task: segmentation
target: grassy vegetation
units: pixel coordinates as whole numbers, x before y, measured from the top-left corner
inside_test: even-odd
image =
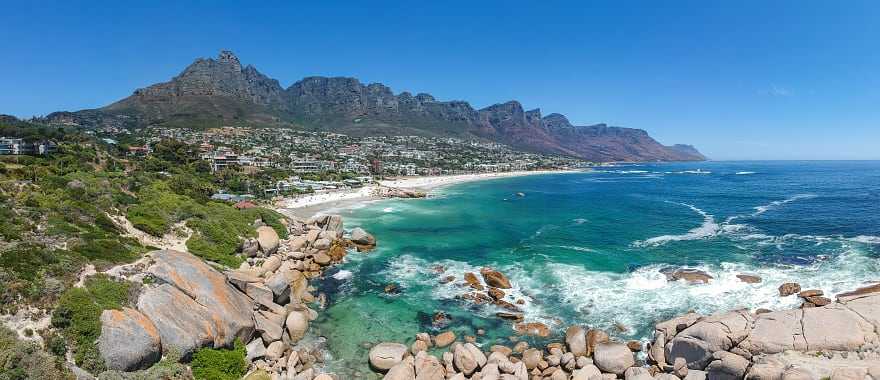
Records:
[[[0,380],[22,380],[35,379],[58,380],[71,380],[75,377],[64,368],[60,358],[54,358],[42,351],[36,343],[17,340],[16,333],[0,326]]]
[[[52,317],[52,325],[60,329],[67,342],[68,346],[72,348],[77,365],[94,373],[99,373],[107,368],[99,354],[96,342],[101,333],[100,316],[102,311],[110,309],[120,309],[128,303],[131,283],[118,281],[103,275],[97,275],[87,279],[84,288],[72,288],[65,292],[61,297]]]
[[[246,353],[244,344],[237,339],[233,349],[219,349],[203,348],[196,352],[190,365],[195,379],[202,380],[237,380],[243,377],[247,370]]]
[[[189,380],[193,379],[191,372],[186,365],[179,363],[179,355],[173,352],[167,352],[163,359],[149,368],[144,370],[130,372],[112,371],[105,371],[98,376],[98,380],[153,380],[157,379],[168,380]]]

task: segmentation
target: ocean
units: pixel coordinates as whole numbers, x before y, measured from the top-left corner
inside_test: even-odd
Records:
[[[429,199],[379,201],[340,211],[348,229],[359,225],[376,236],[379,247],[370,253],[349,253],[346,263],[330,271],[318,290],[328,295],[327,309],[315,324],[317,333],[327,337],[333,359],[329,366],[340,371],[359,371],[365,377],[368,346],[383,341],[411,343],[416,332],[437,332],[450,328],[462,336],[485,332],[477,341],[482,344],[511,343],[513,323],[496,317],[497,307],[460,298],[469,290],[461,285],[464,274],[488,266],[508,275],[513,285],[505,299],[521,302],[526,322],[542,322],[554,331],[547,340],[559,340],[566,326],[577,323],[606,330],[620,340],[648,340],[656,322],[693,310],[704,314],[741,308],[784,309],[800,305],[796,297],[779,297],[777,287],[784,282],[798,282],[806,289],[821,289],[828,295],[854,289],[880,277],[880,162],[716,162],[625,165],[599,168],[591,172],[527,176],[461,184],[435,190]],[[694,267],[714,277],[707,285],[668,281],[664,270]],[[440,310],[452,318],[448,328],[436,328],[431,319]],[[737,273],[761,276],[761,283],[748,284],[737,279]],[[456,281],[441,285],[442,278],[453,275]],[[399,291],[386,294],[389,283]]]

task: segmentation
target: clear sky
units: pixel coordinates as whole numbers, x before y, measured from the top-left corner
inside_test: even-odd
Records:
[[[560,112],[577,124],[600,123],[645,129],[662,143],[692,143],[713,159],[880,159],[880,2],[874,1],[541,1],[364,1],[358,2],[226,1],[73,1],[57,2],[0,0],[0,112],[22,117],[102,106],[131,94],[133,89],[169,79],[198,57],[214,57],[220,49],[232,49],[240,59],[287,86],[307,75],[349,76],[390,85],[394,91],[427,92],[442,100],[465,99],[477,108],[516,98],[527,108],[541,108],[544,114]]]

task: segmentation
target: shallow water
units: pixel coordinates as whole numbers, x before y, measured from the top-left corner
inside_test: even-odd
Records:
[[[435,197],[422,200],[392,200],[369,203],[360,208],[342,211],[347,228],[360,225],[376,236],[380,247],[367,254],[352,253],[322,286],[330,301],[316,325],[318,332],[328,337],[334,367],[365,370],[367,344],[382,341],[411,342],[416,332],[432,331],[431,316],[440,309],[451,315],[459,335],[472,335],[479,328],[487,330],[480,343],[509,342],[511,323],[497,319],[493,306],[476,306],[457,297],[466,291],[460,285],[463,273],[490,266],[508,275],[515,288],[508,292],[508,300],[524,300],[525,321],[541,321],[558,331],[574,322],[605,329],[622,339],[646,339],[654,323],[690,310],[706,313],[743,307],[779,309],[798,305],[795,297],[779,298],[776,289],[782,282],[793,281],[834,294],[880,278],[880,162],[709,162],[697,163],[630,165],[580,173],[520,177],[464,184],[435,191]],[[707,286],[668,282],[661,269],[686,266],[705,270],[715,278]],[[745,284],[734,276],[743,273],[761,275],[763,283]],[[397,283],[402,291],[393,295],[383,293],[388,283]],[[458,280],[444,286],[438,281],[451,273]],[[441,275],[434,268],[439,265],[446,270]]]

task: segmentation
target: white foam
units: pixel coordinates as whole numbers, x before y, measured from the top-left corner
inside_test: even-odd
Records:
[[[386,207],[382,209],[382,212],[387,213],[389,213],[394,212],[394,208],[390,207]]]
[[[672,241],[678,241],[695,240],[707,238],[714,236],[719,232],[720,226],[714,221],[714,216],[692,205],[683,203],[676,203],[687,207],[703,216],[703,223],[699,226],[688,231],[687,233],[678,235],[665,235],[654,237],[641,241],[635,241],[632,245],[638,247],[655,246],[662,245]]]
[[[547,246],[545,247],[555,248],[559,248],[578,251],[585,252],[596,252],[596,250],[587,247],[575,246],[564,245],[561,245],[557,246]]]
[[[353,276],[352,272],[348,270],[339,270],[338,272],[331,276],[333,278],[337,280],[341,281],[349,279]]]
[[[848,239],[848,240],[859,243],[868,244],[880,244],[880,236],[860,235],[859,236],[853,237]]]
[[[737,175],[749,175],[756,174],[756,172],[752,171],[742,171],[734,173]]]
[[[592,271],[576,265],[556,263],[548,265],[547,274],[554,277],[547,282],[556,284],[551,293],[562,297],[563,304],[570,304],[576,311],[571,322],[586,323],[603,329],[612,329],[617,322],[627,326],[646,326],[664,318],[691,310],[706,314],[743,308],[767,308],[775,310],[795,307],[800,303],[796,296],[779,297],[777,287],[784,282],[797,282],[807,289],[821,289],[831,296],[861,286],[864,282],[875,278],[874,274],[880,267],[877,262],[853,250],[848,250],[844,255],[808,266],[755,266],[739,263],[725,263],[718,265],[697,267],[715,277],[706,285],[697,285],[667,281],[665,275],[660,272],[661,266],[647,266],[630,273],[615,273]],[[737,278],[736,274],[751,274],[761,276],[763,281],[757,284],[747,284]]]
[[[768,204],[754,207],[756,211],[750,215],[754,217],[758,216],[768,211],[773,210],[777,208],[786,204],[800,200],[807,199],[815,198],[817,196],[814,194],[798,194],[786,199],[778,201],[774,201]]]
[[[579,225],[588,222],[588,220],[584,218],[577,218],[572,220],[577,225]]]

